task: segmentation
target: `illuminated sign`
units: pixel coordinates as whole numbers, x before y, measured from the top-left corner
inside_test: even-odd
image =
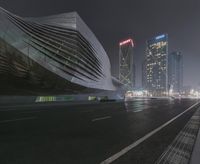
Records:
[[[134,47],[134,44],[132,39],[128,39],[128,40],[123,41],[118,44],[121,46],[131,43],[132,47]]]
[[[158,36],[155,38],[156,40],[164,38],[166,35],[163,34],[163,35]]]

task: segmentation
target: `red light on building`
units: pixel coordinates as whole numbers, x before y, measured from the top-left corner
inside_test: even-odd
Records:
[[[121,46],[131,43],[132,47],[134,47],[134,44],[132,39],[127,39],[127,40],[120,42],[119,45]]]

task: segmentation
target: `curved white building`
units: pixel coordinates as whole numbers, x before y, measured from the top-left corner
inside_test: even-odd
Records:
[[[11,85],[32,90],[52,90],[68,92],[87,92],[94,89],[97,90],[107,90],[114,91],[119,83],[113,83],[113,79],[111,75],[111,67],[109,59],[104,49],[95,36],[85,23],[82,20],[76,12],[62,14],[38,18],[22,18],[11,13],[1,8],[0,9],[0,74],[3,80],[4,86],[7,82]]]

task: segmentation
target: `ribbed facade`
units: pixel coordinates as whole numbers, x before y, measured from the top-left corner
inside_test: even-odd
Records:
[[[34,86],[41,88],[48,88],[73,91],[78,91],[87,89],[115,90],[116,88],[113,84],[110,70],[111,68],[108,56],[96,37],[78,15],[76,12],[39,18],[22,18],[11,13],[1,8],[0,9],[0,73],[2,77],[6,77],[6,76],[21,80],[26,84],[34,84]]]

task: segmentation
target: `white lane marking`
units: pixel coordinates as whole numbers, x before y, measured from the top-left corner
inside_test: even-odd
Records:
[[[95,111],[93,110],[89,110],[85,111],[81,111],[81,113],[87,113]]]
[[[0,112],[3,111],[8,111],[19,110],[17,109],[7,109],[9,108],[13,108],[20,107],[24,108],[25,107],[30,107],[33,105],[26,105],[22,104],[24,105],[18,105],[4,106],[0,106]]]
[[[0,112],[11,111],[15,111],[20,109],[15,109],[20,107],[20,108],[35,107],[48,107],[49,105],[52,106],[65,106],[62,104],[47,104],[49,103],[45,104],[41,104],[35,103],[36,104],[27,105],[21,104],[23,105],[16,105],[12,106],[14,105],[10,106],[0,106]]]
[[[47,112],[49,110],[42,110],[38,111],[32,111],[20,112],[23,113],[36,113],[43,112]]]
[[[142,110],[136,110],[134,111],[131,112],[138,113],[144,111]]]
[[[18,121],[27,120],[36,119],[36,117],[27,117],[25,118],[16,119],[10,120],[6,120],[0,121],[0,123],[5,123]]]
[[[106,117],[96,118],[91,121],[93,122],[102,120],[109,119],[112,117],[110,116],[104,116]]]
[[[200,103],[198,102],[196,103],[187,109],[183,112],[179,114],[159,127],[147,134],[138,140],[134,142],[130,145],[126,147],[117,153],[108,158],[99,164],[109,164],[111,163],[120,157],[125,154],[132,149],[138,145],[143,142],[150,137],[165,127],[178,118],[190,110],[194,107]]]

